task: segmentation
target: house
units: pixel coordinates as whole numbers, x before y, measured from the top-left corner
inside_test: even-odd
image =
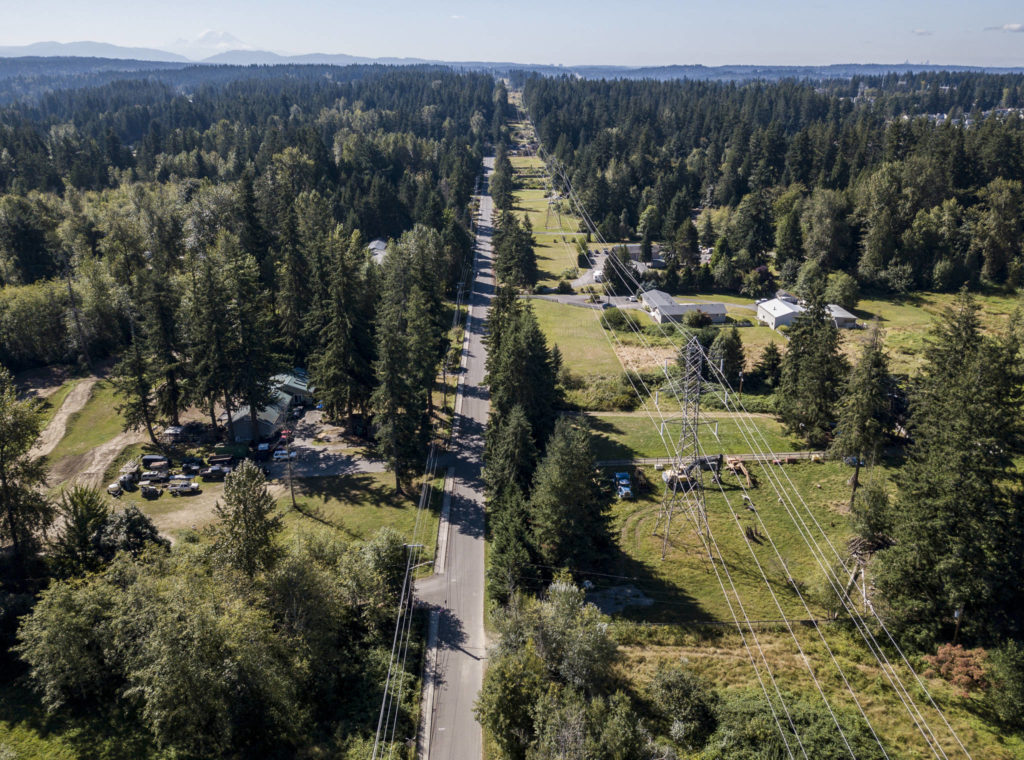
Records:
[[[775,297],[779,300],[787,302],[793,304],[799,304],[799,299],[794,295],[785,290],[780,289],[776,291]]]
[[[757,304],[757,319],[773,329],[792,324],[798,315],[804,311],[803,307],[795,302],[776,297],[776,298],[762,301]]]
[[[387,251],[387,243],[384,239],[377,238],[369,243],[368,248],[375,263],[379,265],[382,264]]]
[[[642,259],[642,244],[638,243],[624,243],[613,246],[612,250],[625,248],[631,260],[639,263]],[[652,259],[660,259],[660,247],[657,243],[652,243],[651,248],[651,253]],[[609,249],[605,249],[606,254]]]
[[[826,308],[837,328],[844,329],[857,328],[857,323],[856,316],[851,313],[840,306],[835,304],[828,304]]]
[[[272,377],[272,383],[277,390],[290,396],[293,404],[309,405],[313,403],[313,389],[309,386],[308,377],[302,370],[294,370],[290,373],[283,373]]]
[[[708,317],[712,323],[724,323],[727,318],[727,311],[725,303],[684,303],[679,305],[690,311],[697,311]]]
[[[671,322],[679,322],[682,316],[689,310],[677,302],[667,293],[656,289],[641,293],[641,301],[656,323]]]
[[[279,432],[284,429],[292,399],[290,395],[276,390],[269,404],[257,413],[257,425],[258,429],[254,436],[251,425],[250,409],[248,405],[241,406],[232,416],[232,428],[235,442],[245,442],[271,438]]]

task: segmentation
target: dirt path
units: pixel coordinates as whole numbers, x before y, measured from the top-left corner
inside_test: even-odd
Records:
[[[49,481],[52,485],[72,483],[102,488],[107,484],[102,482],[105,471],[120,453],[129,445],[146,441],[148,437],[144,431],[130,431],[119,434],[106,443],[80,455],[62,458],[51,467]]]
[[[99,378],[91,377],[78,382],[65,398],[63,403],[39,437],[30,454],[35,457],[48,455],[54,450],[65,434],[69,417],[83,408],[91,396],[93,389]]]

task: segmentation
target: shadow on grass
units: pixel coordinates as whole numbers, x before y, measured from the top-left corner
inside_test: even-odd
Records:
[[[596,460],[612,460],[617,459],[630,460],[638,458],[639,452],[614,437],[626,435],[624,430],[609,419],[590,415],[587,419],[591,433],[591,444]]]
[[[0,683],[0,712],[5,722],[13,726],[20,726],[36,734],[44,740],[50,739],[71,745],[79,758],[105,758],[109,760],[132,760],[154,756],[157,750],[150,737],[138,728],[138,722],[119,709],[100,711],[93,705],[83,707],[80,714],[64,707],[57,714],[49,714],[42,705],[39,698],[22,677]]]

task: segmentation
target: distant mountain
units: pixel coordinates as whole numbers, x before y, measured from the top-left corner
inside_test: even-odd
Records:
[[[226,31],[214,30],[207,30],[194,39],[179,39],[167,48],[171,51],[183,55],[194,61],[198,61],[216,55],[233,51],[252,51],[256,48]]]
[[[34,43],[22,46],[0,46],[0,57],[23,57],[27,56],[44,57],[80,57],[169,62],[189,62],[188,58],[162,50],[147,48],[126,47],[105,43],[86,41],[63,43],[50,41]]]

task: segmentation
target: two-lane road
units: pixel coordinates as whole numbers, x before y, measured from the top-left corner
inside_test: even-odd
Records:
[[[434,575],[417,583],[417,598],[434,608],[436,615],[436,650],[428,653],[428,671],[425,675],[425,711],[420,744],[421,757],[430,760],[479,760],[482,754],[482,734],[472,710],[482,683],[486,646],[483,623],[484,605],[484,496],[482,478],[484,432],[490,401],[483,385],[486,353],[483,341],[486,316],[494,290],[492,263],[493,202],[485,190],[479,198],[479,208],[473,284],[468,303],[468,315],[463,361],[464,369],[456,398],[448,518],[442,520]],[[487,179],[493,170],[494,158],[484,158]]]

